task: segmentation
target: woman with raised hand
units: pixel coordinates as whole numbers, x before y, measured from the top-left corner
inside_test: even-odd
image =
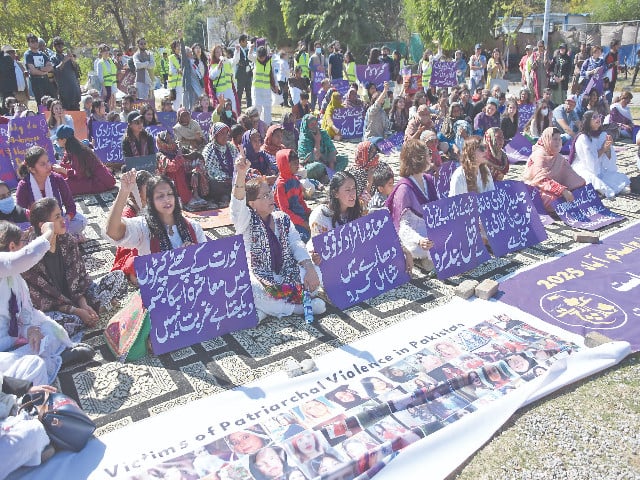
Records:
[[[122,214],[131,192],[137,187],[135,169],[121,175],[121,187],[109,213],[106,228],[106,235],[115,245],[125,247],[137,249],[140,256],[208,241],[201,226],[196,222],[183,216],[176,187],[171,179],[165,176],[154,176],[148,181],[146,191],[147,207],[142,215],[132,218],[124,218]]]
[[[251,166],[242,151],[235,162],[235,169],[231,203],[231,217],[237,233],[243,235],[251,276],[251,281],[256,308],[260,321],[270,315],[281,317],[293,314],[303,315],[302,295],[304,290],[313,294],[321,284],[310,257],[300,236],[289,216],[283,212],[274,211],[274,198],[270,187],[262,176],[246,181],[247,172]],[[318,298],[313,298],[312,307],[315,314],[323,313],[326,308],[324,302]]]

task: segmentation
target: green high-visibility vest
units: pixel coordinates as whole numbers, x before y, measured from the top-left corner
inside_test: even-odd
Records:
[[[427,61],[428,66],[426,70],[423,70],[422,75],[422,84],[423,88],[425,87],[429,87],[430,85],[430,80],[432,73],[432,65],[431,63]],[[422,64],[426,63],[424,62],[426,61],[422,60]]]
[[[307,78],[309,78],[310,74],[309,67],[308,68],[309,61],[309,57],[308,53],[304,52],[302,53],[301,53],[298,60],[294,60],[294,67],[300,66],[301,68],[301,76]]]
[[[168,78],[168,86],[170,89],[174,89],[182,85],[182,75],[183,74],[179,73],[181,67],[180,62],[176,54],[171,54],[168,58],[170,64],[173,65],[177,73],[175,74],[171,74],[171,69]]]
[[[356,67],[356,65],[354,61],[353,61],[343,65],[345,65],[345,72],[346,80],[348,80],[350,84],[351,83],[357,82]]]
[[[266,64],[264,65],[258,61],[255,62],[255,69],[254,73],[253,84],[254,88],[259,89],[271,89],[271,83],[270,79],[271,73],[271,59],[270,57]]]
[[[116,80],[116,76],[117,68],[113,61],[109,58],[105,60],[103,58],[100,62],[100,68],[102,69],[102,73],[103,85],[106,87],[112,86]]]
[[[224,62],[219,77],[213,81],[213,85],[216,90],[216,92],[221,93],[232,87],[233,74],[233,70],[231,64],[227,62]]]

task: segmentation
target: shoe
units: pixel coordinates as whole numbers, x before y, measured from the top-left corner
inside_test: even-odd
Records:
[[[79,343],[72,347],[65,350],[61,353],[62,364],[66,366],[67,365],[79,363],[85,363],[92,360],[95,354],[95,350],[90,345]]]
[[[313,298],[311,302],[313,314],[317,315],[325,313],[326,309],[326,305],[324,301],[322,299],[318,298]]]

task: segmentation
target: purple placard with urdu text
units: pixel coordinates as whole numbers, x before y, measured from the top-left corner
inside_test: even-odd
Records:
[[[431,202],[423,205],[423,215],[427,228],[428,238],[435,243],[430,252],[439,279],[445,279],[472,269],[491,258],[483,243],[477,213],[476,195],[467,193]]]
[[[501,283],[500,289],[504,292],[499,301],[513,305],[544,321],[568,331],[582,335],[597,331],[611,339],[630,342],[633,352],[640,351],[640,309],[637,301],[640,291],[640,225],[634,224],[603,239],[601,243],[574,250],[568,254],[517,274]]]
[[[173,133],[173,127],[177,122],[177,112],[171,111],[167,112],[159,111],[155,113],[158,121],[161,125],[165,126],[167,130]]]
[[[521,132],[525,129],[524,128],[533,115],[535,108],[535,104],[527,104],[523,105],[518,105],[518,131]]]
[[[209,134],[212,124],[212,112],[192,112],[191,115],[194,120],[199,124],[202,130],[204,136],[207,141],[209,140]]]
[[[456,62],[450,61],[433,61],[432,72],[430,82],[430,86],[445,87],[457,86]]]
[[[4,181],[11,189],[16,188],[18,181],[16,173],[16,164],[12,161],[8,141],[8,124],[0,124],[0,180]]]
[[[488,240],[495,256],[500,257],[512,252],[537,244],[547,239],[547,233],[532,202],[527,186],[523,182],[510,180],[495,183],[495,190],[482,193],[477,195],[478,212]]]
[[[258,321],[251,285],[243,238],[238,235],[136,258],[134,263],[144,306],[149,309],[151,324],[150,336],[154,354],[159,355],[215,338],[233,331],[255,327]]]
[[[103,163],[118,163],[123,164],[124,160],[122,148],[122,140],[127,128],[127,122],[92,122],[92,131],[94,147],[94,152]]]
[[[591,77],[584,90],[583,93],[586,94],[594,88],[596,89],[599,95],[602,95],[604,87],[603,86],[603,80],[605,69],[604,65],[597,69],[596,73]]]
[[[400,242],[388,210],[381,209],[354,221],[338,227],[324,234],[313,237],[314,250],[321,256],[320,267],[326,292],[332,303],[338,308],[343,310],[363,301],[367,300],[408,282],[410,278],[406,271],[405,259]]]
[[[146,127],[145,128],[146,131],[155,139],[160,132],[169,130],[164,125],[160,124],[156,125],[150,125]]]
[[[574,198],[574,202],[567,202],[559,199],[551,204],[560,218],[570,227],[593,231],[613,223],[622,221],[627,218],[613,212],[603,205],[596,191],[590,183],[580,188],[572,191]]]
[[[449,195],[451,178],[455,170],[458,168],[459,164],[457,161],[447,161],[442,164],[439,170],[437,178],[434,178],[435,182],[435,187],[438,194],[438,198],[442,199],[448,197]]]
[[[313,77],[311,83],[311,88],[316,96],[321,88],[321,84],[323,79],[327,77],[324,71],[316,71],[314,72],[313,73]]]
[[[358,80],[361,84],[365,84],[369,82],[375,84],[378,91],[382,91],[385,81],[390,81],[390,71],[389,64],[385,63],[380,64],[362,65],[356,65],[356,73]]]
[[[543,225],[548,225],[554,222],[554,220],[549,214],[545,208],[542,199],[540,192],[536,187],[530,185],[526,185],[529,191],[530,197],[534,207],[538,213],[538,214]]]
[[[505,147],[504,149],[510,164],[513,164],[527,162],[532,152],[533,146],[529,140],[520,133],[517,133]]]
[[[391,136],[376,143],[376,146],[383,154],[388,155],[395,151],[399,151],[404,143],[404,132],[397,132]]]
[[[335,128],[339,130],[342,137],[346,139],[361,138],[363,134],[364,120],[364,107],[349,107],[347,108],[343,108],[335,109],[332,117]]]
[[[25,117],[14,117],[10,120],[8,130],[8,140],[10,153],[13,163],[17,166],[21,165],[24,160],[26,150],[32,146],[40,146],[45,149],[51,162],[55,163],[55,158],[53,146],[51,142],[45,116],[42,113],[37,115]]]

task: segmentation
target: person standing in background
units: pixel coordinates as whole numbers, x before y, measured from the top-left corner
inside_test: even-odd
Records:
[[[80,71],[75,54],[70,52],[64,53],[65,44],[62,38],[56,36],[53,40],[53,46],[55,50],[55,55],[50,59],[54,68],[55,77],[58,87],[59,98],[64,109],[70,111],[79,111],[79,107],[81,96],[81,92],[79,80],[80,75]],[[115,83],[115,72],[118,70],[114,68],[114,76],[113,80]]]
[[[138,98],[146,100],[153,98],[153,86],[155,63],[153,56],[154,55],[147,50],[147,43],[144,37],[143,37],[138,40],[138,49],[133,56],[133,60],[136,71],[136,86],[138,94]]]
[[[252,45],[248,43],[248,36],[245,34],[241,34],[238,40],[239,45],[236,46],[232,64],[236,65],[236,73],[235,71],[236,80],[238,103],[241,105],[243,93],[246,93],[246,100],[247,108],[253,106],[252,99],[251,88],[253,77],[253,66],[249,56]]]

